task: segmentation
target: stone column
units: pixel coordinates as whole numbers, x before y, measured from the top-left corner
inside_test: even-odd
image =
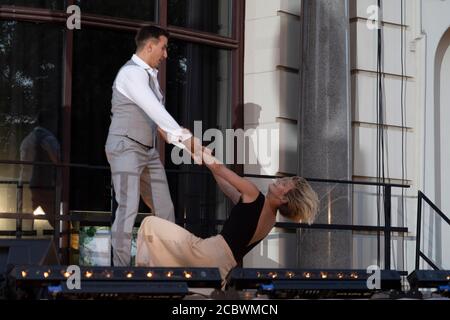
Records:
[[[350,85],[350,61],[348,0],[302,0],[301,29],[301,48],[299,128],[299,172],[303,177],[348,180],[352,179],[352,153]],[[350,268],[352,263],[352,231],[331,231],[311,229],[298,230],[298,266],[308,268]],[[315,223],[352,224],[352,207],[351,188],[346,185],[318,183],[312,183],[321,200],[320,213]]]

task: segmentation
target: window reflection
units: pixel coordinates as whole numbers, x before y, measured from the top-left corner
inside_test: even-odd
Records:
[[[58,183],[57,171],[54,165],[60,160],[61,151],[60,140],[60,120],[62,81],[62,52],[63,32],[57,27],[43,24],[39,25],[29,23],[10,21],[1,21],[0,26],[0,103],[0,159],[21,161],[40,162],[24,165],[0,166],[0,187],[7,196],[0,199],[0,212],[32,212],[41,207],[40,214],[45,214],[52,226],[55,209],[56,187]]]
[[[0,5],[11,5],[20,6],[33,7],[50,9],[57,10],[61,10],[64,8],[65,2],[64,0],[0,0]]]
[[[58,139],[52,129],[52,125],[55,121],[55,113],[48,109],[42,109],[37,118],[36,125],[20,144],[20,160],[29,162],[46,163],[48,164],[21,165],[21,169],[19,183],[19,187],[24,187],[28,185],[31,195],[31,209],[34,215],[45,215],[51,226],[55,226],[54,220],[57,207],[55,200],[57,187],[61,185],[60,172],[54,165],[58,164],[61,160],[61,147]],[[19,212],[24,209],[19,204]],[[23,196],[19,196],[19,201],[23,199]]]
[[[134,32],[124,32],[92,28],[83,28],[74,34],[73,90],[72,105],[71,163],[86,164],[98,166],[109,166],[105,154],[104,147],[110,122],[112,85],[115,77],[121,66],[131,57],[135,50],[134,37]],[[93,170],[77,168],[71,168],[71,210],[91,210],[110,211],[110,170]]]
[[[1,94],[0,99],[0,159],[20,160],[19,147],[23,139],[35,127],[40,109],[47,109],[55,114],[52,121],[48,126],[58,137],[58,126],[59,112],[61,108],[61,96],[62,84],[61,63],[63,34],[58,28],[45,25],[39,25],[10,21],[1,21],[0,26],[0,90]]]
[[[170,25],[184,27],[201,31],[213,33],[224,36],[231,36],[232,0],[168,0],[168,21]]]
[[[169,46],[169,58],[167,62],[167,100],[166,107],[179,123],[194,132],[194,121],[202,121],[203,131],[209,128],[216,128],[223,130],[230,127],[230,66],[231,60],[229,51],[206,46],[189,43],[172,39]],[[183,165],[175,166],[170,160],[172,147],[166,144],[166,168],[179,171],[176,173],[168,173],[168,177],[171,188],[177,218],[200,219],[203,225],[195,224],[188,224],[188,228],[194,233],[204,236],[214,233],[214,225],[207,226],[206,220],[225,217],[226,207],[226,202],[221,192],[219,192],[212,176],[207,174],[207,170],[202,167],[191,165]],[[191,170],[195,173],[187,173]]]
[[[119,18],[136,19],[148,21],[156,21],[158,0],[126,0],[128,1],[120,0],[78,0],[74,3],[79,6],[80,6],[81,12],[90,13],[99,15],[115,17]]]

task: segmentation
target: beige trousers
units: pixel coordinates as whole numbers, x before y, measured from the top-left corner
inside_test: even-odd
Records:
[[[222,236],[218,235],[204,239],[197,237],[185,229],[169,221],[153,216],[149,216],[143,220],[138,233],[137,243],[136,266],[164,267],[218,267],[223,281],[231,269],[237,265],[230,248]]]

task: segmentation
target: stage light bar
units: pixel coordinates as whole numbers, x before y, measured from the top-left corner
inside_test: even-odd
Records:
[[[238,290],[247,289],[256,289],[262,293],[272,294],[281,292],[294,294],[333,292],[337,294],[348,294],[352,293],[365,294],[374,294],[375,290],[369,288],[367,284],[368,277],[372,275],[365,270],[324,270],[312,269],[308,270],[302,269],[266,269],[244,268],[235,268],[230,274],[227,280],[228,285]],[[380,270],[380,290],[401,290],[401,278],[399,272],[392,270]]]
[[[185,282],[190,287],[221,288],[221,282],[220,271],[216,268],[163,268],[127,267],[80,267],[80,280],[84,282],[94,281],[98,282],[105,281],[140,282]],[[54,282],[65,281],[73,275],[68,271],[67,266],[48,266],[24,265],[14,267],[10,274],[16,281],[21,282],[41,281]]]
[[[415,289],[424,288],[435,288],[439,289],[441,287],[448,287],[450,284],[450,270],[414,270],[407,278],[410,284],[411,288]]]

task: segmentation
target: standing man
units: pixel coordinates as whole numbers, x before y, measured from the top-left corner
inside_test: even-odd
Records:
[[[128,62],[119,70],[112,88],[112,119],[105,147],[106,155],[111,168],[112,180],[118,205],[111,231],[113,252],[113,265],[118,266],[129,266],[131,261],[131,251],[132,231],[138,211],[140,195],[155,215],[173,222],[175,221],[174,208],[170,195],[165,171],[155,145],[158,127],[162,132],[169,143],[175,144],[181,147],[191,141],[192,135],[178,124],[166,110],[164,106],[164,98],[157,79],[158,67],[167,57],[168,38],[169,34],[164,30],[154,26],[145,26],[138,31],[135,39],[137,48],[136,52]]]

